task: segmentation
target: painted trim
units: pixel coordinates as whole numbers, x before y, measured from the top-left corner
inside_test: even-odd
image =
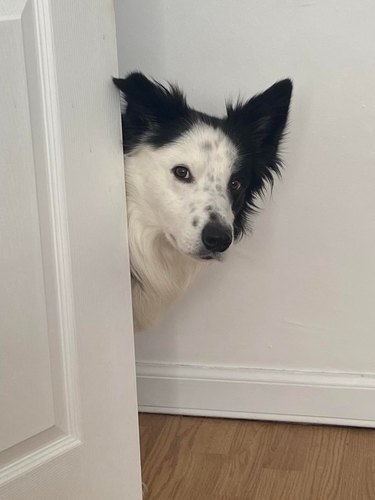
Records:
[[[43,103],[43,117],[45,128],[45,137],[48,172],[48,188],[50,216],[57,290],[57,301],[59,324],[59,335],[61,339],[61,346],[64,393],[67,422],[65,432],[80,439],[80,419],[77,352],[75,325],[74,300],[69,237],[63,153],[60,112],[56,68],[56,60],[53,33],[53,26],[50,0],[34,0],[35,8],[35,16],[36,38],[40,69],[41,91]]]
[[[83,443],[74,436],[66,435],[53,440],[49,443],[39,448],[34,452],[26,454],[25,456],[18,459],[1,468],[0,473],[0,485],[2,486],[8,482],[24,474],[28,473],[36,467],[48,462],[54,458],[70,451]]]
[[[246,367],[137,362],[137,378],[139,411],[176,414],[283,421],[306,423],[375,427],[375,374],[369,374],[265,369]]]

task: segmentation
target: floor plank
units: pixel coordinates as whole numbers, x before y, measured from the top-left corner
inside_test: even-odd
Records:
[[[366,429],[222,419],[148,414],[139,414],[143,479],[149,489],[145,500],[375,500],[375,430]]]

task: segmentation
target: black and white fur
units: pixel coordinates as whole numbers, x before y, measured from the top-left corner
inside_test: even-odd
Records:
[[[154,322],[162,310],[187,288],[199,270],[211,259],[219,260],[228,247],[244,233],[249,223],[249,216],[254,211],[256,197],[262,193],[267,182],[272,184],[274,174],[279,175],[281,164],[278,149],[286,125],[293,84],[289,79],[278,82],[264,92],[247,101],[227,106],[227,115],[222,118],[213,117],[189,107],[181,91],[175,86],[166,87],[147,78],[142,73],[133,73],[124,79],[113,79],[125,99],[126,107],[122,116],[130,252],[135,330],[143,329]]]

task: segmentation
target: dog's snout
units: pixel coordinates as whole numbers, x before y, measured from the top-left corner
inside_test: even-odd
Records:
[[[202,241],[205,247],[209,250],[213,252],[223,252],[231,245],[232,241],[232,232],[230,227],[221,224],[217,222],[208,222],[204,227],[202,231]]]

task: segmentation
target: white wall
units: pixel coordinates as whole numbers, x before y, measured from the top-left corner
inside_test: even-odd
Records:
[[[375,37],[374,33],[375,3],[369,0],[332,0],[328,2],[313,0],[267,0],[259,3],[242,0],[160,0],[156,1],[118,0],[118,29],[120,68],[123,74],[137,68],[157,78],[176,81],[185,89],[190,103],[208,112],[222,114],[226,96],[250,96],[282,78],[292,77],[295,87],[288,138],[284,148],[286,168],[282,182],[277,182],[272,196],[264,204],[264,211],[255,219],[254,234],[236,246],[225,264],[214,264],[210,270],[166,315],[157,328],[136,336],[137,359],[143,362],[302,370],[375,373]]]

